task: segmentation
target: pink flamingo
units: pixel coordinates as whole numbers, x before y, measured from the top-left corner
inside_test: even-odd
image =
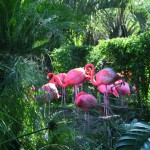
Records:
[[[52,99],[58,99],[60,97],[57,89],[54,83],[49,83],[45,84],[40,88],[39,89],[40,93],[41,92],[43,91],[47,93],[44,94],[40,96],[43,96],[45,97],[45,102],[48,102]]]
[[[100,106],[97,100],[93,95],[89,94],[87,94],[87,93],[83,91],[83,92],[78,93],[76,97],[75,102],[76,106],[84,110],[85,111],[85,115],[84,116],[86,121],[87,119],[87,112],[88,114],[88,124],[89,122],[89,109],[91,109],[97,107],[98,107],[100,112],[102,111]]]
[[[119,80],[115,82],[115,85],[116,89],[118,92],[121,98],[121,107],[124,107],[125,105],[125,95],[128,95],[129,97],[130,93],[130,88],[127,82],[126,82],[122,80]]]
[[[66,88],[61,86],[62,90],[61,88],[61,106],[64,101],[64,105],[66,105],[66,100],[65,102],[66,96]],[[60,73],[56,74],[59,78],[62,83],[65,84],[65,80],[67,75],[66,73]],[[49,83],[53,83],[57,86],[59,86],[59,85],[55,80],[53,77],[49,82]],[[47,76],[48,80],[51,76],[51,73],[48,73]]]
[[[96,80],[94,79],[95,69],[94,65],[92,64],[89,64],[85,65],[85,70],[89,70],[89,68],[93,69],[91,71],[91,81],[92,85],[97,86],[98,86],[102,84],[104,84],[106,87],[105,100],[106,104],[103,105],[107,107],[104,108],[105,112],[106,117],[109,113],[108,108],[108,98],[107,85],[113,84],[116,81],[121,78],[113,69],[109,68],[105,68],[99,71],[96,75]]]
[[[133,92],[136,94],[138,93],[135,83],[132,87]]]
[[[106,95],[106,85],[102,84],[97,87],[99,88],[97,88],[100,93],[104,94],[104,106],[105,104],[104,108],[104,112],[108,111],[109,110],[105,110],[109,107],[109,99],[107,102]],[[108,94],[112,94],[116,96],[117,97],[119,97],[119,95],[114,85],[112,84],[108,85],[107,86],[107,92]]]
[[[50,112],[50,101],[53,99],[58,99],[60,97],[57,89],[54,83],[49,83],[45,84],[37,90],[40,92],[40,95],[34,96],[35,100],[40,101],[38,100],[42,100],[40,99],[44,100],[45,104],[44,112],[44,116],[45,118],[46,104],[47,103],[49,103],[49,114]],[[33,85],[31,89],[32,91],[33,93],[35,91],[35,87]]]
[[[67,73],[66,80],[66,85],[68,86],[69,85],[73,85],[74,87],[74,98],[75,100],[76,96],[79,92],[79,86],[84,82],[87,80],[90,80],[90,76],[86,74],[85,70],[82,68],[76,68],[71,70]]]
[[[84,69],[82,68],[77,68],[73,69],[68,72],[64,81],[64,83],[61,81],[59,77],[52,73],[48,74],[50,75],[54,76],[53,77],[60,86],[64,87],[71,86],[71,85],[74,86],[74,94],[75,92],[74,96],[76,97],[76,96],[79,91],[78,87],[85,81],[88,80],[90,80],[90,76],[87,74],[86,73]]]

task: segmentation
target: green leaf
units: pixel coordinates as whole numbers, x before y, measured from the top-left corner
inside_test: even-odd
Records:
[[[144,150],[148,150],[150,147],[150,132],[149,127],[150,129],[150,124],[148,123],[140,122],[136,122],[132,124],[131,129],[128,130],[124,135],[120,137],[116,145],[116,149],[119,150],[130,149],[135,150],[139,149]]]

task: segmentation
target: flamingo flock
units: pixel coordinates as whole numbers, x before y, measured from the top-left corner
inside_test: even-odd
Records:
[[[99,104],[97,98],[93,96],[93,95],[82,90],[80,92],[79,88],[84,82],[88,82],[92,85],[97,87],[98,92],[99,92],[104,95],[104,113],[103,111],[104,116],[108,116],[110,112],[109,113],[110,108],[109,101],[109,97],[108,95],[112,94],[116,97],[121,99],[121,107],[126,107],[126,96],[128,96],[131,94],[129,84],[123,80],[122,77],[111,68],[104,68],[97,72],[96,74],[95,69],[95,68],[93,64],[87,64],[83,67],[71,69],[68,73],[61,73],[55,74],[52,72],[47,73],[47,77],[50,81],[44,85],[40,88],[40,91],[45,91],[46,93],[45,97],[45,102],[49,102],[50,104],[50,100],[55,99],[59,99],[60,96],[58,92],[57,87],[60,86],[61,88],[61,106],[64,102],[64,105],[66,105],[66,100],[65,102],[66,94],[66,88],[69,86],[73,86],[73,98],[72,102],[75,106],[80,108],[80,109],[84,110],[85,114],[85,117],[88,112],[89,109],[98,108],[102,111],[101,106],[102,108],[102,104]],[[136,91],[135,86],[134,87],[134,91]]]

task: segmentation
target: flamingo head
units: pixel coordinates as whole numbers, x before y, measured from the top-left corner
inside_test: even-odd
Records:
[[[55,94],[54,98],[58,99],[59,98],[61,97],[58,92],[55,92]]]
[[[90,67],[86,69],[86,74],[90,76],[91,76],[92,70]]]
[[[117,80],[115,83],[117,88],[118,85],[119,86],[125,85],[125,80],[121,79]]]
[[[90,80],[91,79],[92,69],[90,67],[85,70],[86,76],[86,80]]]
[[[51,79],[49,78],[54,76],[54,73],[48,73],[47,75],[47,79]]]
[[[111,89],[112,93],[117,97],[119,97],[118,91],[116,90],[115,86],[112,86]]]

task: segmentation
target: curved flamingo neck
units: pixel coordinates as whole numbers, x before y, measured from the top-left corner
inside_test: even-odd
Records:
[[[60,86],[64,88],[68,86],[70,84],[66,83],[65,84],[63,83],[62,82],[58,76],[56,75],[54,75],[53,77],[54,81],[55,79],[56,81],[59,85]]]
[[[50,72],[50,73],[47,74],[47,79],[51,79],[49,81],[49,83],[54,83],[54,81],[53,77],[55,74]]]
[[[48,73],[47,76],[48,80],[51,76],[52,77],[56,74],[52,73]]]
[[[91,83],[95,86],[99,86],[99,85],[94,78],[95,70],[95,68],[93,64],[87,64],[86,66],[85,64],[85,69],[88,70],[90,69],[88,68],[92,68],[91,73]]]
[[[58,86],[65,87],[65,86],[62,82],[58,76],[53,73],[48,73],[47,76],[48,78],[52,77],[53,78],[49,81],[53,83],[54,83],[54,80],[56,80],[56,82],[60,85]]]

